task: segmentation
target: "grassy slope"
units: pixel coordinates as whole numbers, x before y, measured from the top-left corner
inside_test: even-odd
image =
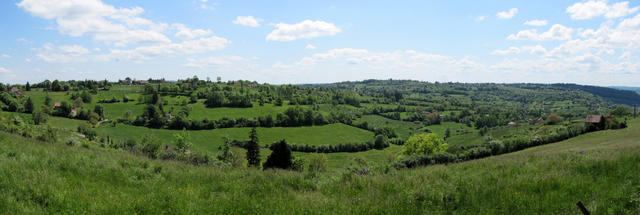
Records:
[[[363,176],[333,173],[310,179],[299,173],[283,171],[235,170],[216,167],[196,167],[174,162],[154,161],[121,152],[103,151],[36,142],[11,135],[0,134],[0,213],[16,214],[33,213],[72,213],[147,214],[170,213],[200,214],[221,213],[244,214],[248,213],[279,214],[299,213],[310,214],[324,213],[347,214],[378,213],[382,214],[425,213],[504,214],[578,214],[574,202],[581,199],[593,213],[628,213],[639,206],[640,173],[640,121],[630,122],[630,128],[622,130],[595,132],[565,141],[480,160],[450,165],[442,165]]]

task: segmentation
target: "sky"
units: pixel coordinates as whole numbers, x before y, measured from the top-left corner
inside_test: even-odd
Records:
[[[0,82],[7,83],[39,82],[43,80],[123,79],[129,77],[136,79],[161,78],[176,80],[196,76],[202,79],[247,80],[277,84],[295,83],[323,83],[372,79],[410,79],[434,82],[553,83],[573,83],[606,86],[640,86],[640,1],[458,1],[332,1],[244,1],[191,0],[175,1],[143,0],[5,0],[0,3]]]

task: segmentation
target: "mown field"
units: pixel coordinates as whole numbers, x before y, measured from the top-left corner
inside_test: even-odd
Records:
[[[362,175],[343,169],[313,177],[303,173],[279,170],[259,170],[244,168],[212,167],[198,167],[179,162],[152,160],[119,151],[91,149],[39,142],[0,132],[0,214],[82,213],[95,214],[271,214],[425,214],[579,214],[574,202],[581,200],[593,214],[630,214],[640,207],[640,143],[640,120],[630,121],[629,128],[589,133],[569,140],[493,157],[456,164],[431,166],[408,170],[386,169],[382,166],[369,163],[360,165],[371,169],[370,173]]]

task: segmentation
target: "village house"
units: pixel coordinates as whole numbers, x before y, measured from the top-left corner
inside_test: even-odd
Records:
[[[585,119],[585,126],[587,129],[588,130],[592,131],[597,130],[601,130],[605,128],[606,126],[606,122],[605,118],[601,115],[587,115]]]

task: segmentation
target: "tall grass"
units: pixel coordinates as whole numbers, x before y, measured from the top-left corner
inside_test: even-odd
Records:
[[[39,142],[6,133],[0,133],[0,214],[78,213],[97,214],[301,214],[577,214],[576,201],[581,200],[593,214],[627,214],[640,207],[640,146],[640,124],[636,121],[627,129],[612,131],[595,132],[565,141],[498,156],[457,164],[433,166],[409,170],[395,170],[358,161],[348,169],[322,174],[317,177],[309,177],[302,173],[276,170],[234,169],[226,167],[198,167],[176,162],[152,160],[122,152],[91,149]]]

